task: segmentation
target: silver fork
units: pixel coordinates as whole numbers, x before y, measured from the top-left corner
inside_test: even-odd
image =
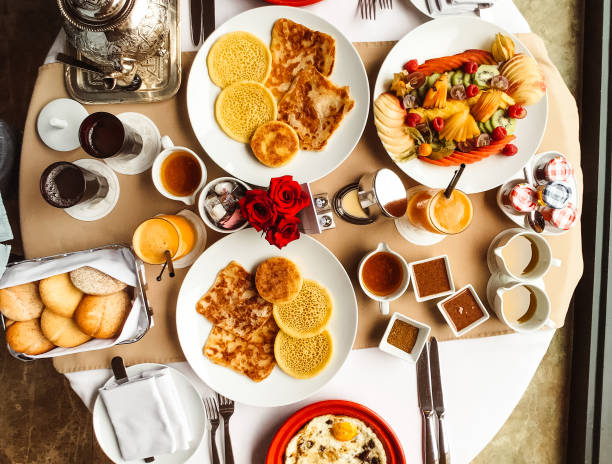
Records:
[[[376,0],[359,0],[358,5],[358,9],[360,9],[362,19],[376,19]]]
[[[234,458],[229,429],[229,421],[234,412],[234,401],[218,393],[217,394],[219,405],[219,410],[224,422],[224,464],[234,464]]]
[[[392,0],[379,0],[379,7],[382,9],[392,9]]]
[[[216,432],[219,425],[219,413],[215,399],[211,397],[208,397],[203,399],[207,416],[211,427],[210,436],[210,445],[212,453],[212,464],[220,464],[216,443]]]

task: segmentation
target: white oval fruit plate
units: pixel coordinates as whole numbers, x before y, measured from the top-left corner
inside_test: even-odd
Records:
[[[350,279],[342,265],[328,249],[316,240],[304,234],[298,239],[280,250],[272,246],[254,228],[247,228],[224,237],[208,248],[191,267],[182,284],[177,301],[176,316],[177,331],[181,347],[188,362],[195,372],[210,388],[238,402],[255,406],[270,407],[288,404],[300,401],[316,392],[332,379],[344,363],[353,345],[357,329],[357,302]],[[258,264],[273,256],[283,256],[295,262],[304,277],[317,281],[329,290],[333,303],[332,315],[327,327],[332,338],[333,350],[332,357],[326,368],[318,375],[309,379],[295,379],[286,374],[277,366],[267,378],[258,383],[228,368],[214,364],[201,352],[213,326],[210,321],[196,311],[196,304],[212,285],[218,273],[232,261],[236,261],[248,271],[254,273]]]
[[[495,34],[500,33],[510,37],[514,41],[517,53],[531,54],[516,36],[495,25],[475,17],[451,16],[430,21],[413,30],[405,36],[394,46],[385,59],[380,69],[374,88],[373,101],[382,93],[388,91],[394,74],[400,71],[405,63],[412,59],[417,59],[420,64],[428,59],[452,55],[470,49],[490,50]],[[514,144],[518,147],[518,154],[514,156],[493,155],[479,162],[468,164],[458,184],[458,188],[466,193],[476,193],[492,189],[502,184],[525,165],[537,151],[543,137],[546,125],[548,110],[548,102],[546,94],[537,104],[527,106],[527,117],[517,121]],[[445,188],[450,181],[457,166],[445,167],[432,165],[417,159],[396,163],[402,171],[418,182],[432,188]]]
[[[358,53],[349,40],[332,24],[308,11],[286,6],[269,6],[248,10],[232,18],[215,30],[200,48],[192,64],[187,85],[187,108],[192,127],[201,145],[212,160],[228,173],[252,185],[267,186],[272,177],[291,175],[300,183],[314,181],[330,173],[346,159],[359,141],[366,123],[369,109],[369,86],[366,72]],[[260,163],[254,156],[249,145],[233,140],[222,131],[215,118],[215,101],[221,90],[209,78],[206,61],[209,50],[216,40],[226,33],[234,31],[247,31],[259,37],[266,45],[270,45],[272,26],[279,18],[286,18],[315,30],[330,34],[335,40],[336,51],[334,70],[329,78],[338,86],[349,86],[350,97],[356,102],[353,109],[347,114],[329,140],[325,149],[319,152],[301,151],[286,165],[279,168],[270,168]]]

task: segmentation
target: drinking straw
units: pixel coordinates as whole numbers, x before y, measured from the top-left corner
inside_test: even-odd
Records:
[[[455,171],[454,175],[445,191],[444,192],[444,196],[448,199],[450,199],[451,195],[457,184],[466,166],[465,163],[462,163],[459,169]]]
[[[169,270],[169,275],[172,279],[175,275],[175,273],[171,257],[169,250],[165,250],[164,255],[166,260],[162,268],[160,273],[156,278],[157,281],[161,281],[165,269],[166,269],[167,266]]]

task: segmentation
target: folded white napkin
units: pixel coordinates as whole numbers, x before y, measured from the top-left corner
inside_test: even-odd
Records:
[[[140,459],[187,449],[192,438],[184,410],[180,401],[169,368],[143,372],[139,377],[130,379],[127,383],[109,385],[99,390],[113,426],[122,457],[126,460]]]

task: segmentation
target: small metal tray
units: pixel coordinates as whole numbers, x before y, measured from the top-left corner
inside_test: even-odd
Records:
[[[64,66],[66,89],[72,98],[84,104],[146,103],[165,100],[175,96],[181,84],[181,46],[179,4],[179,0],[168,0],[168,32],[164,46],[166,53],[162,56],[154,56],[145,61],[136,63],[136,71],[142,79],[142,87],[136,91],[115,90],[111,91],[105,89],[102,80],[101,76],[74,67]],[[67,52],[79,59],[88,61],[68,43]]]
[[[133,259],[133,265],[136,271],[136,276],[137,286],[134,290],[134,296],[142,301],[142,309],[138,319],[137,330],[133,337],[117,344],[130,344],[139,341],[146,333],[153,324],[153,312],[148,300],[146,292],[147,286],[145,274],[144,263],[135,255],[130,247],[119,244],[112,244],[104,246],[75,252],[64,253],[55,255],[16,262],[8,264],[7,268],[26,263],[42,263],[67,257],[79,254],[91,253],[102,250],[127,250]],[[7,344],[7,349],[12,356],[23,361],[32,361],[36,359],[26,354],[15,351]],[[0,313],[0,322],[4,331],[6,331],[6,325],[4,316]],[[107,347],[99,349],[106,349]]]

